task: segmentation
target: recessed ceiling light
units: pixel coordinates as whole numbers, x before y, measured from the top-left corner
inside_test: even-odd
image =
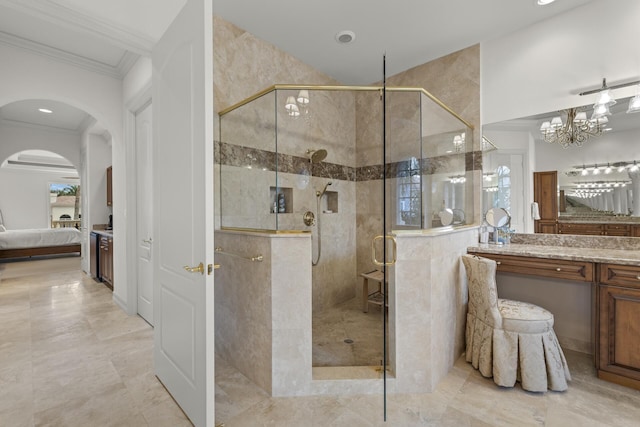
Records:
[[[537,4],[542,6],[550,4],[554,2],[556,0],[537,0]]]
[[[335,37],[336,41],[341,44],[347,44],[352,43],[355,39],[356,36],[354,32],[346,30],[345,31],[341,31],[336,34]]]
[[[49,114],[53,113],[53,111],[49,109],[45,108],[40,108],[37,110],[43,113]]]

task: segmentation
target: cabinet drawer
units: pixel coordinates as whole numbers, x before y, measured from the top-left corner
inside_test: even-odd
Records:
[[[600,265],[599,283],[620,286],[631,288],[640,289],[640,267],[627,265],[605,264]]]
[[[630,236],[631,230],[631,226],[627,224],[605,224],[604,229],[606,235],[617,236]]]
[[[580,261],[570,261],[540,258],[491,254],[483,253],[477,253],[476,255],[495,260],[497,263],[497,271],[539,276],[578,281],[593,282],[595,278],[593,263]]]
[[[559,230],[559,234],[566,234],[589,235],[602,235],[604,231],[603,230],[603,224],[584,224],[562,223],[558,223]]]

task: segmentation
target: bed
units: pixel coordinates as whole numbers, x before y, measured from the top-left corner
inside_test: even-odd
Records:
[[[0,259],[47,255],[80,253],[81,249],[81,235],[80,231],[74,228],[58,228],[54,229],[33,229],[0,231]]]

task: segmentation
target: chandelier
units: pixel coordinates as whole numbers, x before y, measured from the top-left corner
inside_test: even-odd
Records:
[[[579,111],[575,108],[571,108],[563,111],[567,114],[565,123],[560,116],[556,116],[550,121],[546,121],[541,124],[540,131],[544,140],[549,143],[559,143],[563,148],[574,147],[581,147],[585,141],[590,138],[600,136],[605,129],[605,125],[609,119],[605,116],[595,118],[587,119],[587,113],[583,111]]]

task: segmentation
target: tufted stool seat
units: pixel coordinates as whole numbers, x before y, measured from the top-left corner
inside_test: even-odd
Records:
[[[554,319],[553,314],[543,308],[529,303],[498,298],[495,279],[496,267],[495,261],[485,258],[471,255],[463,255],[462,260],[466,270],[469,288],[469,305],[466,328],[466,360],[485,377],[492,377],[498,386],[513,387],[517,380],[521,382],[522,388],[529,391],[543,392],[548,390],[563,391],[567,389],[567,381],[571,379],[566,360],[553,329]]]
[[[529,303],[498,298],[498,307],[502,320],[503,328],[511,331],[525,333],[541,333],[553,330],[554,320],[553,314],[547,310],[538,306]]]

